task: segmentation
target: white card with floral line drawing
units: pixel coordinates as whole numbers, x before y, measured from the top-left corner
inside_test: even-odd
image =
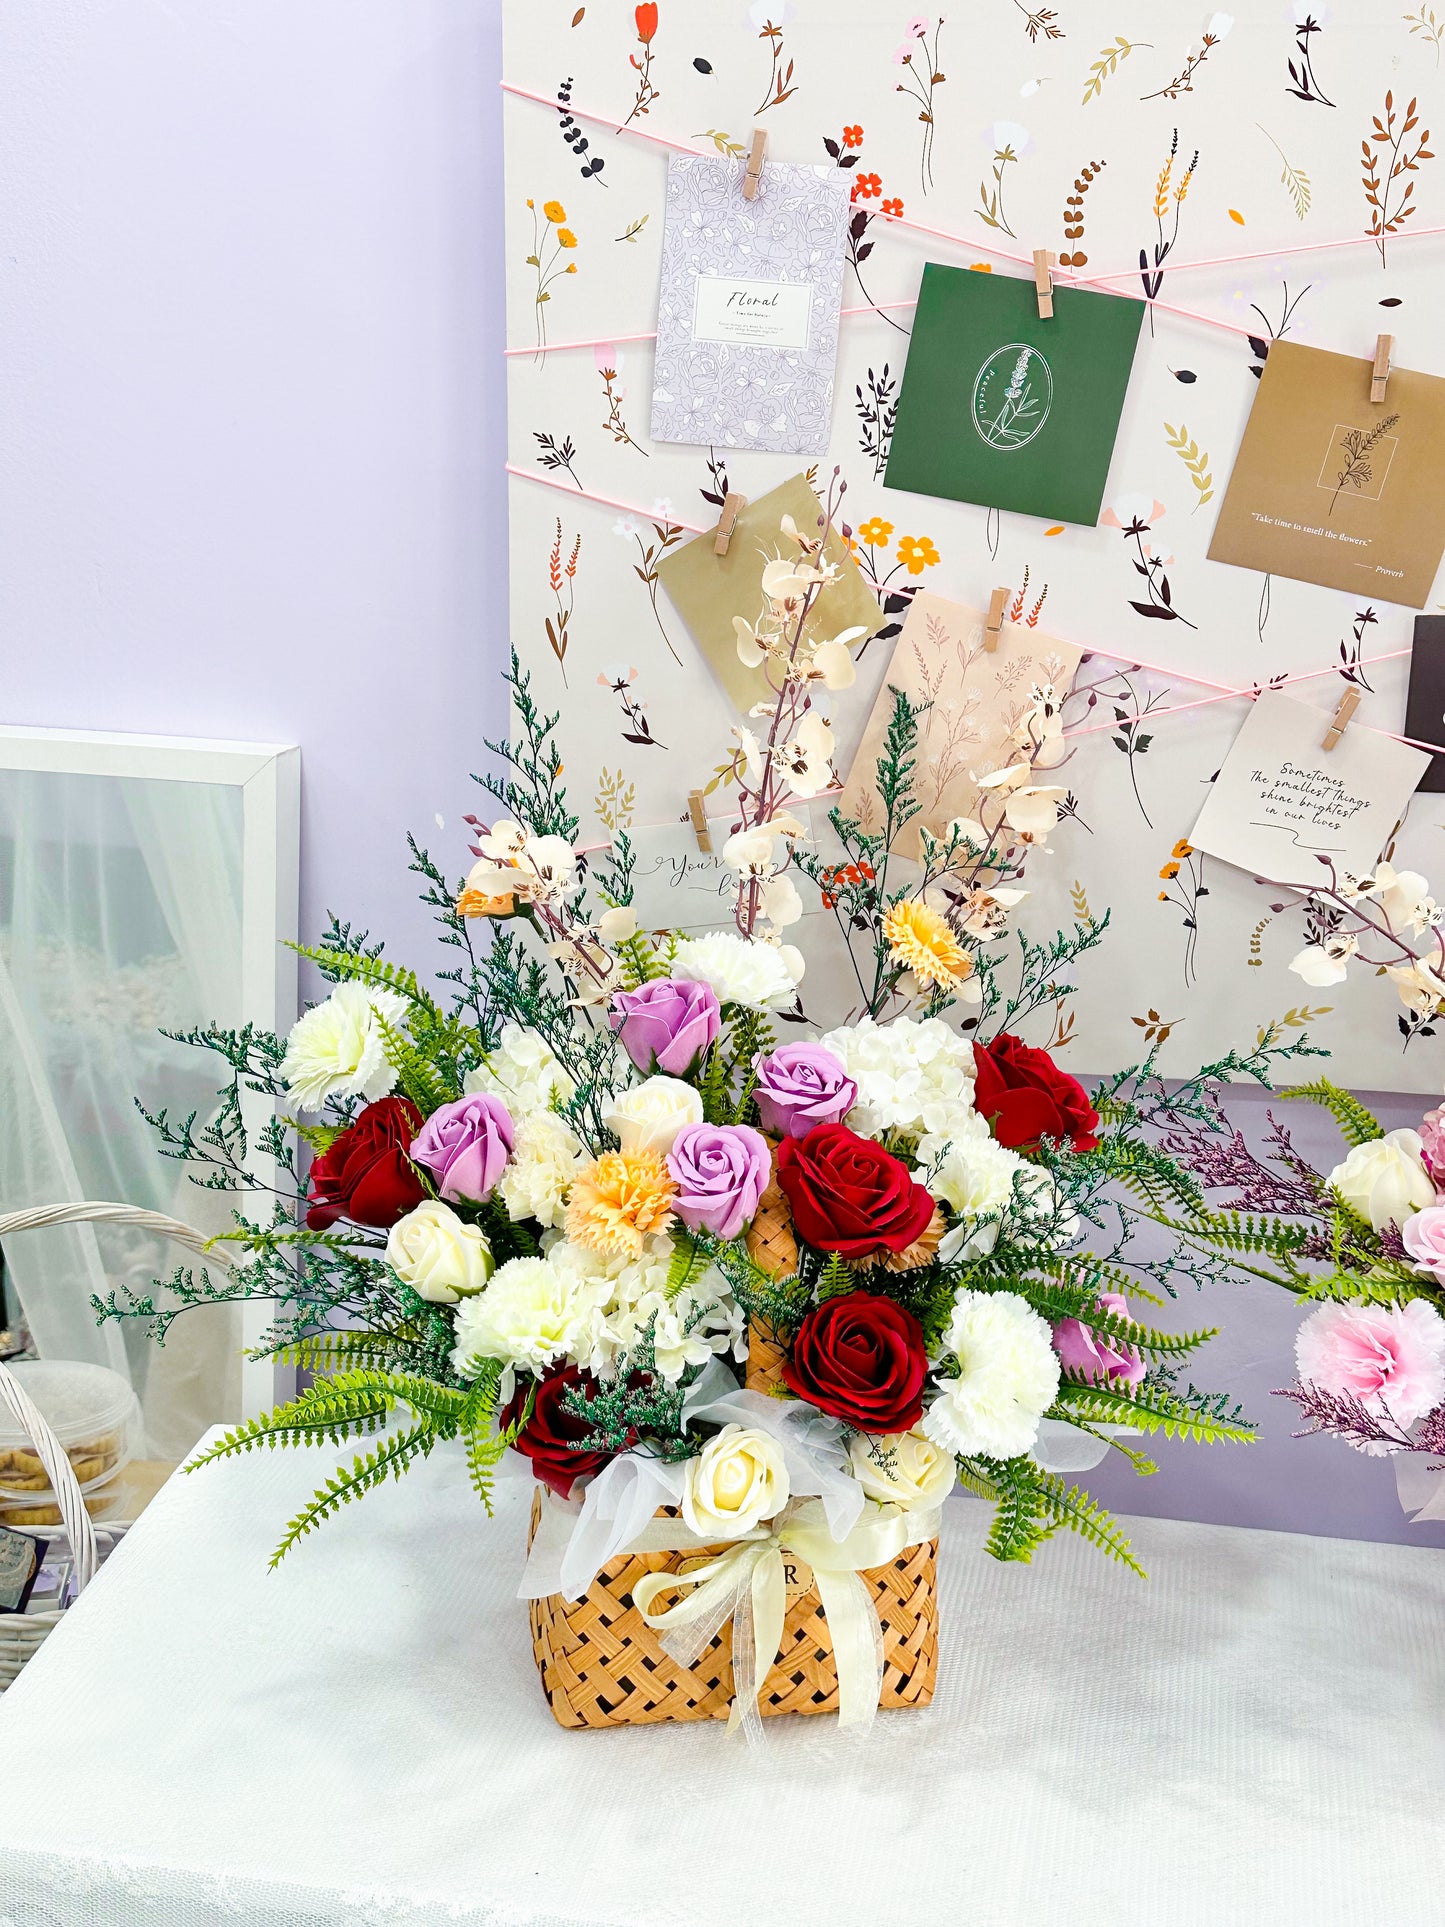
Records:
[[[829,446],[842,288],[850,207],[848,177],[836,167],[765,162],[759,193],[751,202],[743,197],[744,161],[687,154],[670,157],[667,181],[651,426],[653,440],[817,456]]]
[[[1272,343],[1209,549],[1209,559],[1321,584],[1356,595],[1421,607],[1427,602],[1445,547],[1445,378],[1392,367],[1383,404],[1369,401],[1372,361],[1279,341]]]
[[[1197,849],[1272,882],[1304,887],[1329,883],[1328,860],[1337,875],[1359,879],[1371,874],[1429,763],[1429,755],[1352,723],[1331,752],[1322,747],[1333,711],[1320,711],[1278,690],[1259,696],[1220,769],[1189,839]]]

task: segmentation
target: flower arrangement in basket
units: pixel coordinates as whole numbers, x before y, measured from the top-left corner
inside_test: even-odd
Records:
[[[625,835],[600,865],[580,863],[548,717],[514,657],[510,679],[518,734],[486,788],[502,813],[477,829],[474,869],[456,884],[413,842],[413,857],[452,959],[432,988],[339,922],[305,952],[334,987],[283,1040],[251,1030],[192,1034],[229,1067],[219,1113],[207,1127],[155,1116],[164,1149],[213,1189],[250,1189],[244,1093],[276,1102],[257,1142],[290,1187],[263,1215],[238,1205],[225,1283],[178,1271],[164,1299],[112,1297],[100,1312],[148,1319],[157,1338],[188,1305],[250,1294],[279,1302],[268,1350],[314,1376],[304,1391],[202,1455],[376,1435],[287,1526],[276,1557],[351,1500],[453,1439],[483,1500],[509,1447],[528,1460],[538,1483],[524,1592],[550,1706],[568,1726],[723,1715],[754,1732],[759,1712],[838,1710],[845,1723],[930,1699],[937,1659],[935,1557],[941,1503],[958,1482],[995,1504],[988,1551],[1022,1561],[1060,1527],[1135,1565],[1120,1528],[1068,1475],[1116,1449],[1146,1473],[1140,1434],[1245,1441],[1251,1430],[1223,1396],[1198,1393],[1180,1367],[1210,1332],[1159,1331],[1135,1316],[1126,1296],[1170,1291],[1171,1256],[1134,1256],[1135,1222],[1203,1208],[1200,1190],[1156,1139],[1168,1130],[1218,1134],[1211,1091],[1309,1048],[1271,1034],[1171,1092],[1146,1064],[1087,1093],[1018,1028],[1067,995],[1067,969],[1102,938],[1106,918],[1000,954],[1025,857],[1048,838],[1063,791],[1033,780],[1037,754],[1057,727],[1054,691],[1036,690],[1018,727],[1016,761],[980,782],[980,817],[922,831],[911,779],[920,709],[899,692],[876,778],[885,820],[872,830],[833,811],[837,852],[808,848],[789,804],[830,787],[833,738],[816,702],[852,680],[851,633],[832,638],[810,618],[833,577],[817,536],[784,522],[762,621],[737,620],[740,655],[767,668],[776,698],[736,737],[736,823],[722,854],[738,881],[733,928],[691,937],[639,928]],[[845,1020],[826,1028],[804,1011],[804,957],[783,938],[800,911],[800,882],[831,906],[858,992]]]

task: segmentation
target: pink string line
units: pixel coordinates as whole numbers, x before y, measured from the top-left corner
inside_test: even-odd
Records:
[[[1235,699],[1255,699],[1262,691],[1253,687],[1242,689],[1177,668],[1147,662],[1135,655],[1111,652],[1095,646],[1072,643],[1081,653],[1212,690],[1217,693],[1185,703],[1162,706],[1147,713],[1151,720]],[[587,500],[699,534],[710,532],[704,527],[681,520],[669,510],[666,515],[610,496],[574,488],[545,475],[535,474],[507,462],[505,473],[560,492],[569,498]],[[1410,746],[1445,756],[1445,746],[1379,729],[1355,719],[1358,726]],[[1325,668],[1278,677],[1269,687],[1279,688],[1336,674],[1335,664]],[[1084,725],[1062,732],[1065,740],[1120,727],[1117,720]],[[1397,650],[1359,658],[1360,666],[1369,666],[1411,655],[1411,650]],[[1051,630],[1059,641],[1069,643],[1069,639]]]
[[[498,83],[503,91],[618,132],[631,134],[673,151],[710,159],[707,151],[556,99],[504,80]],[[1357,245],[1378,239],[1368,234],[1325,242],[1301,244],[1163,265],[1164,274]],[[880,209],[874,216],[890,224],[1022,266],[1032,272],[1032,256],[1001,248],[990,242],[965,236],[905,217],[882,214]],[[1256,330],[1152,297],[1143,304],[1149,308],[1249,338]],[[503,350],[509,356],[608,345],[617,340],[638,341],[655,339],[655,335],[637,334]],[[1130,279],[1141,272],[1136,268],[1080,276],[1054,268],[1063,284],[1078,287],[1104,286],[1110,282]],[[917,306],[915,302],[906,301],[843,309],[846,315]],[[1413,230],[1392,238],[1404,240],[1445,233],[1445,226]]]

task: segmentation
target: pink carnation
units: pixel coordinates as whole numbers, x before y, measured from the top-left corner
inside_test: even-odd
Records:
[[[1296,1363],[1301,1379],[1337,1396],[1349,1394],[1368,1410],[1386,1414],[1402,1427],[1408,1427],[1445,1398],[1445,1321],[1421,1298],[1400,1306],[1326,1304],[1311,1314],[1302,1324],[1296,1339]]]

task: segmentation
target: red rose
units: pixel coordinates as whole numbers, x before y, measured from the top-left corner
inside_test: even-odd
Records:
[[[309,1180],[307,1226],[322,1231],[344,1216],[359,1224],[387,1230],[428,1195],[407,1153],[424,1120],[417,1107],[404,1097],[389,1096],[369,1104],[312,1165]]]
[[[777,1179],[789,1203],[797,1232],[810,1246],[854,1259],[868,1257],[881,1250],[901,1252],[916,1241],[931,1221],[935,1206],[931,1195],[914,1180],[900,1159],[839,1123],[820,1125],[800,1138],[783,1138],[776,1155]]]
[[[781,1368],[785,1384],[804,1400],[866,1433],[898,1433],[918,1424],[923,1411],[922,1392],[927,1364],[922,1328],[913,1313],[890,1299],[860,1290],[827,1300],[809,1312],[794,1337],[791,1355]]]
[[[515,1442],[516,1448],[531,1461],[534,1475],[565,1499],[578,1478],[598,1473],[614,1456],[611,1452],[579,1450],[578,1445],[592,1430],[587,1420],[570,1409],[566,1402],[567,1391],[579,1388],[590,1390],[596,1382],[573,1364],[553,1368],[537,1383],[533,1411]],[[516,1422],[525,1406],[529,1385],[523,1380],[500,1416],[500,1425],[504,1428]]]
[[[1069,1142],[1077,1152],[1096,1148],[1099,1119],[1081,1083],[1058,1068],[1046,1051],[1025,1045],[1016,1035],[1000,1034],[989,1046],[975,1045],[976,1077],[974,1099],[977,1110],[990,1122],[996,1140],[1005,1147],[1025,1152],[1035,1151],[1044,1137]]]

